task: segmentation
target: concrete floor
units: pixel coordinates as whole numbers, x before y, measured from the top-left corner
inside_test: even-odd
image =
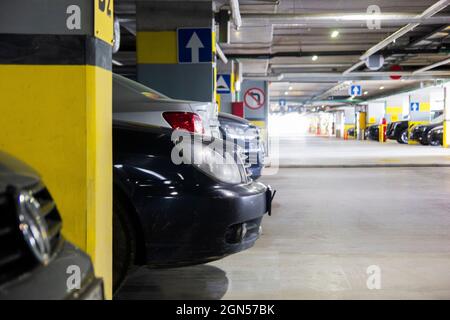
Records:
[[[275,167],[278,163],[281,167],[312,166],[321,165],[325,166],[330,165],[358,166],[365,165],[422,165],[441,164],[450,165],[450,149],[439,147],[416,145],[409,145],[399,144],[395,141],[389,140],[385,143],[381,143],[369,140],[364,141],[350,140],[346,140],[330,137],[306,136],[299,136],[295,137],[274,137],[271,139],[272,153],[271,162]]]
[[[144,267],[138,268],[130,275],[125,285],[115,298],[122,299],[354,299],[426,299],[430,298],[450,299],[450,178],[450,168],[441,167],[359,168],[280,168],[277,174],[261,178],[277,189],[272,217],[264,217],[263,234],[254,247],[246,251],[206,265],[164,270],[151,270]],[[340,141],[332,139],[309,137],[289,142],[303,147],[302,153],[324,155],[310,158],[314,164],[340,165],[345,157],[325,156],[341,153],[360,159],[352,164],[376,162],[378,158],[389,159],[406,164],[399,150],[416,153],[416,157],[432,159],[432,163],[447,164],[448,152],[440,148],[393,145],[383,146],[370,142]],[[368,278],[367,267],[377,265],[381,272],[381,290],[368,290],[366,283]],[[300,149],[284,147],[284,157],[294,159],[289,153]],[[407,148],[430,151],[433,155],[425,155]],[[356,150],[357,143],[364,150],[373,150],[368,152]]]

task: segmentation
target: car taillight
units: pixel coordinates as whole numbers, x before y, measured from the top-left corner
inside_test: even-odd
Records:
[[[190,132],[203,134],[204,132],[202,121],[199,115],[189,112],[164,112],[163,115],[164,119],[170,124],[173,129],[184,129]]]

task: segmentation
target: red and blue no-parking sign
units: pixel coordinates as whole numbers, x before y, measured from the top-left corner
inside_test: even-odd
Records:
[[[244,98],[244,102],[247,107],[251,109],[256,110],[260,108],[264,105],[265,101],[265,95],[264,91],[259,88],[249,88],[245,93]]]

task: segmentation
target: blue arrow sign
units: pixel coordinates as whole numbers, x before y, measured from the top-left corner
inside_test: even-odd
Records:
[[[203,63],[212,62],[213,57],[212,52],[212,33],[211,28],[178,28],[177,31],[178,57],[178,63]]]
[[[349,88],[349,95],[352,96],[361,96],[362,94],[362,87],[359,85],[351,85]]]
[[[217,93],[222,94],[227,94],[231,93],[231,76],[228,74],[217,74]]]
[[[420,105],[418,102],[410,102],[410,111],[419,111]]]

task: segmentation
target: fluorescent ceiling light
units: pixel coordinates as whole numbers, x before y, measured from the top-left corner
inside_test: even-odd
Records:
[[[337,30],[333,30],[331,33],[331,38],[337,38],[339,34],[339,31]]]

